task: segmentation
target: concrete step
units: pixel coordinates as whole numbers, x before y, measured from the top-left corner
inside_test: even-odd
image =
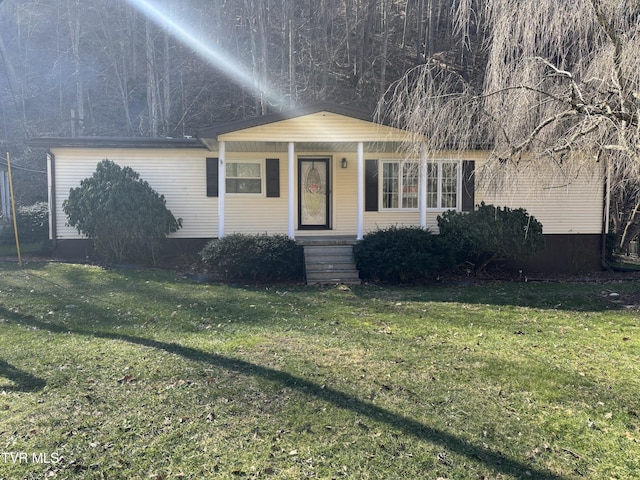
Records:
[[[307,272],[306,282],[310,285],[315,284],[346,284],[359,285],[361,282],[357,271],[330,271],[328,272]]]
[[[354,264],[351,262],[333,262],[329,261],[327,262],[306,262],[305,267],[307,272],[318,271],[357,271]]]
[[[307,284],[331,284],[335,283],[352,284],[360,284],[359,274],[354,262],[352,252],[352,244],[342,245],[304,245],[304,249],[306,276]]]
[[[336,246],[324,245],[326,246],[304,246],[305,254],[321,256],[345,256],[352,257],[353,254],[352,245]]]

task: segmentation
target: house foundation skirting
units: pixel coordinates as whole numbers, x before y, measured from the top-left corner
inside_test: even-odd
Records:
[[[599,254],[602,240],[600,235],[596,234],[572,235],[568,234],[562,235],[544,235],[546,246],[545,250],[530,258],[519,262],[512,262],[509,266],[515,270],[521,270],[527,273],[582,273],[593,272],[602,270],[601,258]],[[94,259],[93,242],[87,239],[71,239],[67,240],[57,240],[53,254],[55,258],[84,261]],[[166,257],[173,257],[181,255],[195,256],[211,238],[192,238],[188,239],[166,239],[162,254]],[[352,244],[356,243],[355,237],[340,237],[323,239],[318,237],[301,237],[296,240],[303,244]]]
[[[565,234],[544,235],[545,243],[545,250],[523,261],[509,263],[511,268],[533,273],[585,273],[599,271],[603,269],[600,255],[602,238],[601,234],[583,234],[579,235]]]
[[[54,247],[52,255],[55,258],[74,261],[85,261],[96,260],[94,249],[93,241],[89,239],[67,239],[65,240],[57,240]],[[162,259],[180,256],[190,257],[191,256],[197,256],[211,238],[170,238],[164,240],[160,256]]]

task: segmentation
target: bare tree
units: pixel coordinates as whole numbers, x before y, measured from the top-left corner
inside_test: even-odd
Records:
[[[296,103],[297,99],[296,80],[295,45],[295,32],[296,28],[295,19],[295,0],[288,0],[286,20],[287,44],[288,60],[287,58],[288,68],[289,100],[289,107],[293,107]]]
[[[84,81],[82,71],[82,63],[80,54],[81,40],[81,32],[80,7],[79,0],[72,0],[67,4],[68,10],[68,20],[71,44],[71,50],[75,69],[74,76],[76,84],[76,96],[75,109],[71,110],[72,124],[72,136],[81,135],[84,133],[84,123],[85,119],[84,110]]]
[[[386,83],[387,79],[386,74],[387,70],[389,43],[390,27],[389,23],[390,9],[390,0],[382,0],[381,5],[381,14],[382,44],[382,51],[380,55],[380,92],[384,91],[386,87]]]
[[[640,162],[640,50],[640,4],[636,1],[606,0],[455,0],[454,5],[456,32],[464,40],[472,30],[486,35],[487,64],[483,81],[476,86],[466,79],[459,67],[433,57],[409,72],[389,89],[379,108],[379,114],[390,118],[398,124],[424,134],[431,150],[453,149],[462,151],[480,146],[490,150],[490,157],[485,169],[491,178],[504,178],[505,172],[526,168],[544,169],[551,162],[564,168],[581,164],[577,160],[603,161],[609,165],[610,181],[613,189],[637,175]],[[620,247],[631,240],[622,228]]]
[[[147,92],[147,103],[149,110],[149,127],[151,136],[157,137],[159,132],[159,116],[160,108],[157,71],[157,58],[155,48],[155,32],[151,21],[147,20],[145,27],[146,53],[147,77],[147,82],[146,86]]]

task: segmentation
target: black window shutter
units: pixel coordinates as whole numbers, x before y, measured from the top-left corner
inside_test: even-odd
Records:
[[[378,195],[379,191],[378,186],[378,160],[365,160],[365,211],[378,211]]]
[[[475,161],[462,161],[462,211],[470,211],[474,210],[475,204],[475,177],[474,173],[475,167]]]
[[[279,159],[266,159],[266,197],[280,197],[280,176]]]
[[[219,158],[208,157],[206,160],[206,191],[207,197],[218,197],[218,189],[219,167]]]

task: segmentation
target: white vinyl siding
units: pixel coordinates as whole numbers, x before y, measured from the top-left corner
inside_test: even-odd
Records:
[[[476,203],[483,201],[488,204],[513,208],[523,208],[543,224],[543,234],[601,234],[603,227],[604,197],[604,172],[602,163],[591,162],[569,176],[556,166],[549,165],[545,172],[533,172],[513,179],[499,191],[486,187],[476,188]]]
[[[287,233],[288,217],[288,206],[286,193],[288,188],[288,174],[286,157],[279,157],[279,180],[281,193],[279,197],[268,197],[264,195],[250,194],[235,194],[227,192],[225,203],[225,234],[239,233],[250,234],[266,234],[270,235]],[[227,155],[227,165],[232,163],[245,164],[256,162],[256,157],[275,158],[272,153],[244,153],[234,152]],[[264,161],[260,161],[262,175],[264,183]],[[263,182],[262,192],[265,188]]]
[[[71,189],[79,186],[81,180],[92,175],[100,161],[107,158],[123,166],[130,166],[159,193],[165,196],[168,207],[176,218],[183,218],[183,228],[169,236],[176,238],[210,238],[218,235],[218,198],[206,196],[206,158],[219,155],[206,149],[54,148],[55,162],[56,231],[58,239],[82,238],[75,229],[67,226],[62,204]],[[544,234],[599,234],[602,230],[604,184],[602,164],[594,164],[568,179],[550,167],[546,187],[532,181],[531,174],[525,174],[499,192],[477,185],[475,193],[475,204],[484,203],[515,208],[523,207],[543,224]],[[266,198],[264,182],[261,188],[262,194],[227,194],[225,210],[225,232],[286,234],[288,223],[288,165],[286,153],[242,152],[227,152],[227,163],[250,163],[260,159],[262,183],[265,176],[264,159],[279,157],[280,197]],[[318,148],[312,155],[332,158],[331,179],[331,229],[319,231],[295,231],[296,237],[325,235],[330,236],[344,235],[355,236],[357,228],[357,158],[354,150],[331,151]],[[427,165],[442,165],[442,172],[436,181],[435,167],[431,167],[432,188],[427,185],[426,227],[437,233],[437,216],[452,205],[459,206],[461,166],[458,160],[443,154],[441,160],[435,160]],[[413,207],[408,195],[414,187],[410,181],[402,191],[407,200],[403,204],[400,196],[397,201],[406,208],[386,209],[364,212],[364,233],[392,226],[420,225],[420,217],[417,207]],[[296,150],[294,195],[296,195],[294,216],[297,225],[297,157],[310,153]],[[476,161],[476,171],[482,167],[482,153],[473,152],[465,157]],[[355,136],[360,125],[359,121],[344,121],[341,125],[355,127],[349,136]],[[399,166],[402,159],[400,154],[385,154]],[[348,159],[348,168],[340,168],[340,159]],[[376,158],[379,154],[371,154],[365,150],[365,158]],[[382,173],[382,162],[378,164]]]
[[[287,197],[273,198],[268,198],[256,195],[228,195],[225,204],[225,234],[237,233],[256,234],[287,234]]]
[[[67,225],[67,218],[62,208],[62,204],[68,197],[70,189],[78,187],[83,179],[92,176],[99,162],[106,158],[122,166],[128,166],[139,173],[141,179],[147,181],[156,192],[165,196],[167,206],[174,216],[183,220],[183,227],[169,236],[173,238],[204,238],[215,237],[217,230],[217,198],[206,196],[206,183],[205,158],[212,155],[203,149],[121,149],[61,148],[53,149],[55,164],[56,230],[58,239],[72,239],[83,238],[76,229]]]

